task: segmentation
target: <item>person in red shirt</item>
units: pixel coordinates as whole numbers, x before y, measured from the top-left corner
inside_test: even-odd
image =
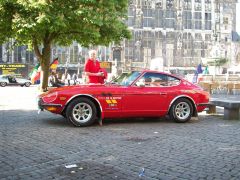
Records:
[[[89,50],[89,58],[86,63],[84,68],[85,74],[88,78],[88,83],[98,83],[103,84],[102,78],[104,77],[104,73],[99,70],[101,70],[99,61],[97,60],[96,59],[96,52],[95,50],[91,50],[90,52]]]

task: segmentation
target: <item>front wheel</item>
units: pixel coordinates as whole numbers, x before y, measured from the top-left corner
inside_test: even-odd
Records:
[[[188,99],[184,98],[179,98],[181,99],[177,99],[173,104],[170,110],[170,114],[171,120],[172,118],[175,122],[182,123],[189,121],[191,119],[193,112],[193,108],[192,104]]]
[[[66,110],[66,116],[67,118],[73,125],[78,126],[88,126],[92,124],[93,124],[96,119],[97,115],[97,112],[95,104],[90,100],[86,98],[82,97],[83,98],[78,98],[73,100],[68,106]]]
[[[32,84],[30,82],[26,82],[24,85],[27,87],[28,87]]]
[[[8,84],[5,82],[1,82],[0,85],[2,87],[4,87]]]

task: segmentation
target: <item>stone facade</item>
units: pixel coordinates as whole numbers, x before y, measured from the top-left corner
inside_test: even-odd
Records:
[[[122,63],[123,69],[135,69],[148,68],[152,59],[159,57],[163,59],[163,63],[165,67],[194,67],[202,61],[211,58],[215,56],[223,58],[231,58],[231,46],[232,42],[231,35],[236,28],[236,1],[234,0],[225,1],[215,0],[129,0],[129,7],[127,24],[132,33],[132,39],[124,42],[123,45],[123,65]],[[215,47],[219,47],[217,54],[213,53]]]
[[[132,33],[132,40],[125,40],[119,47],[113,44],[108,47],[97,47],[98,51],[99,59],[103,61],[113,61],[115,65],[121,71],[128,71],[138,69],[149,68],[151,60],[156,58],[163,59],[163,63],[164,67],[196,67],[200,62],[215,58],[226,58],[230,60],[228,65],[237,63],[236,59],[239,46],[232,41],[232,32],[236,31],[236,0],[145,0],[129,0],[128,17],[126,23]],[[60,67],[64,67],[68,64],[77,68],[79,64],[83,65],[88,53],[88,49],[83,48],[75,42],[70,47],[54,47],[52,51],[52,57],[59,56]],[[11,44],[14,42],[10,42],[1,46],[0,51],[0,63],[19,63],[36,64],[37,60],[34,56],[33,52],[28,51],[26,46],[14,48],[14,51],[11,51]]]

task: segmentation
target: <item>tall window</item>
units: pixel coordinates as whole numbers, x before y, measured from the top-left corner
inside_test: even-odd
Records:
[[[183,25],[184,29],[192,29],[192,12],[190,11],[184,11],[183,14]]]
[[[165,27],[168,28],[175,28],[175,18],[176,14],[175,16],[175,11],[171,10],[166,10],[165,13]]]
[[[211,13],[205,13],[205,30],[211,30],[212,29],[211,24],[211,18],[212,20],[211,15]]]
[[[144,31],[143,34],[143,42],[142,46],[143,48],[143,52],[144,62],[148,64],[146,65],[148,65],[151,59],[152,55],[151,52],[152,54],[152,49],[153,37],[153,33],[149,31]]]
[[[212,8],[211,7],[211,0],[205,0],[205,10],[206,12],[210,12]]]
[[[152,36],[153,38],[152,33],[153,32],[148,31],[144,31],[143,33],[143,37],[144,37],[142,46],[144,47],[148,47],[151,48]]]
[[[195,11],[201,11],[202,8],[201,4],[201,0],[195,0],[195,2],[194,7]]]
[[[184,52],[183,56],[186,57],[191,57],[192,55],[192,46],[193,46],[192,42],[193,44],[192,39],[193,39],[191,33],[184,33],[183,36],[183,46]]]
[[[155,8],[156,6],[155,13],[155,27],[160,28],[164,27],[163,26],[163,14],[162,5],[161,4],[157,6],[157,2],[156,4]]]
[[[202,29],[202,16],[201,12],[196,12],[194,13],[195,25],[195,29],[200,29],[198,30]]]
[[[163,42],[163,35],[161,31],[156,31],[155,34],[155,56],[158,57],[162,57],[162,53],[163,45],[162,46]]]
[[[200,33],[196,33],[195,35],[194,48],[193,47],[194,51],[194,56],[197,57],[201,57],[201,50],[203,49],[203,45],[202,36]]]
[[[191,0],[184,0],[183,4],[184,10],[191,10],[192,9],[192,5]]]
[[[153,13],[151,7],[147,6],[144,6],[143,9],[143,26],[146,27],[152,27],[153,25]]]
[[[134,20],[135,12],[135,8],[130,6],[129,5],[128,11],[128,15],[127,24],[129,27],[133,27],[134,25]]]
[[[125,49],[124,47],[125,51],[125,59],[130,62],[131,61],[134,59],[134,40],[129,40],[125,41]]]

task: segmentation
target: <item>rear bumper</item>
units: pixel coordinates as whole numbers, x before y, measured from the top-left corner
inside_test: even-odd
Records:
[[[204,106],[208,106],[212,104],[210,103],[200,103],[196,106],[201,106],[199,107]]]
[[[197,104],[197,110],[198,112],[202,112],[203,111],[207,109],[205,108],[209,108],[207,107],[211,104],[209,103],[201,103]]]

